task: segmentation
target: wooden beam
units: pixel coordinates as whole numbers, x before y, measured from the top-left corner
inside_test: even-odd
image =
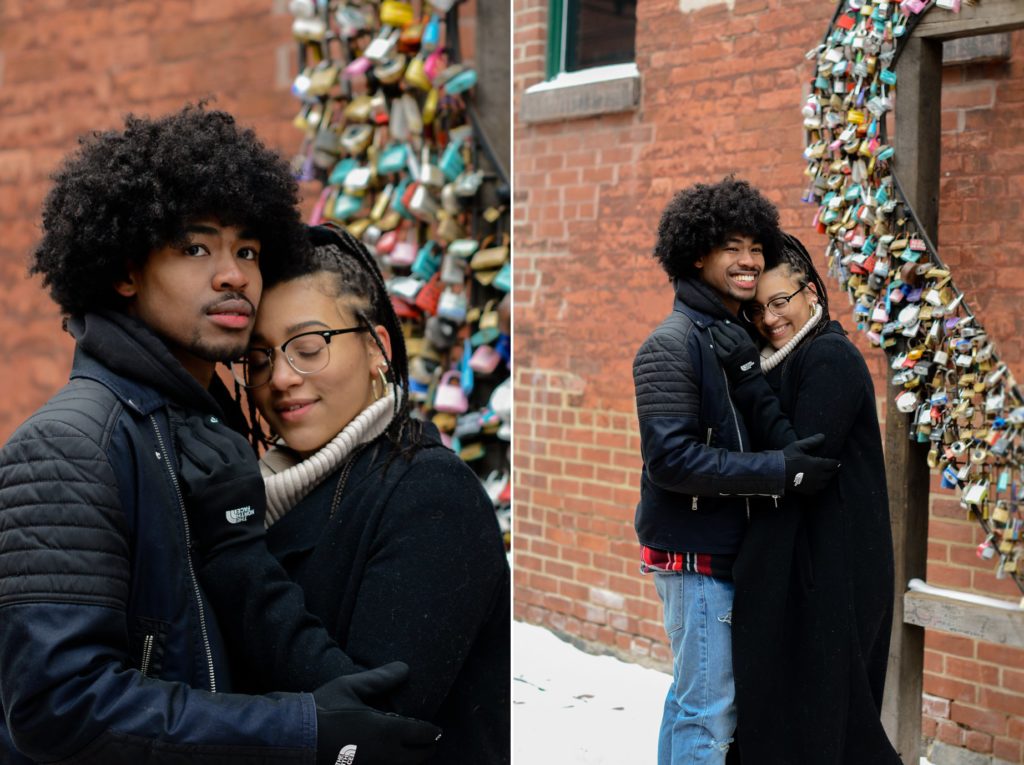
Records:
[[[882,720],[888,734],[904,763],[919,763],[923,678],[924,631],[920,626],[904,623],[904,592],[910,578],[924,578],[926,570],[929,478],[926,456],[928,445],[909,440],[909,417],[896,408],[894,395],[887,395],[885,442],[888,493],[895,557],[895,584],[894,615]],[[898,73],[895,169],[907,198],[933,243],[937,238],[939,176],[942,42],[914,36],[907,42],[896,67]]]
[[[954,13],[938,8],[933,8],[925,14],[913,31],[913,37],[927,39],[946,40],[978,35],[1009,31],[1024,28],[1024,4],[1017,0],[979,0],[978,4],[973,6],[962,4],[960,13]]]
[[[929,593],[910,591],[903,596],[905,622],[927,628],[939,630],[1016,648],[1024,648],[1024,611],[1007,609],[967,602]]]

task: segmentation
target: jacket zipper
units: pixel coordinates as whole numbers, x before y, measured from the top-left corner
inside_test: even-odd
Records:
[[[200,631],[207,660],[210,686],[210,691],[216,693],[216,683],[211,649],[206,624],[204,612],[204,605],[192,562],[190,528],[179,484],[176,475],[168,463],[169,453],[166,448],[158,425],[154,416],[150,413],[149,418],[156,434],[163,458],[164,463],[174,486],[178,501],[179,509],[184,525],[186,548],[186,558],[190,580],[197,603],[198,609]]]
[[[144,640],[140,671],[143,676],[147,676],[151,663],[153,646],[155,637],[153,634],[146,634]]]
[[[712,438],[712,429],[710,426],[707,430],[706,446],[710,447],[711,442]],[[698,498],[695,494],[692,499],[692,511],[697,511],[698,507]]]
[[[742,453],[744,449],[741,432],[739,427],[737,414],[731,400],[731,391],[729,386],[728,377],[724,369],[720,368],[722,373],[726,391],[726,395],[732,415],[739,445],[739,449]],[[750,517],[750,511],[749,498],[745,498],[746,508],[746,515],[749,522]]]

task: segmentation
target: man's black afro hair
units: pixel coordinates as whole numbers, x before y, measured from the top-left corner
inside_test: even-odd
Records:
[[[53,176],[54,185],[44,201],[42,217],[43,238],[34,252],[29,273],[39,273],[62,312],[72,315],[120,307],[124,304],[112,285],[125,277],[128,263],[141,266],[153,250],[184,240],[186,225],[204,217],[251,230],[261,241],[261,263],[287,254],[294,247],[307,246],[297,206],[298,188],[286,163],[260,142],[252,130],[238,128],[232,115],[199,104],[157,119],[127,115],[123,131],[97,132],[79,139],[80,146]]]
[[[737,233],[752,237],[763,245],[767,270],[777,262],[779,244],[778,213],[774,205],[748,183],[730,176],[713,185],[698,183],[677,193],[665,208],[659,223],[657,240],[653,254],[671,280],[696,275],[695,262],[723,243],[730,234]]]

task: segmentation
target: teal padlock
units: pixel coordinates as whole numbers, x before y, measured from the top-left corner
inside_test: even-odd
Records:
[[[354,158],[348,157],[336,163],[330,174],[328,181],[330,185],[342,186],[349,172],[358,166],[358,162]]]
[[[408,149],[405,143],[392,145],[388,147],[381,152],[377,161],[377,171],[379,175],[386,175],[403,172],[407,166]]]
[[[411,273],[424,281],[429,281],[439,269],[441,264],[442,254],[436,243],[432,241],[427,241],[419,250],[415,259],[411,267]]]
[[[392,200],[391,207],[405,219],[412,220],[413,216],[405,205],[403,204],[402,199],[411,181],[410,177],[406,176],[400,182],[396,188]]]
[[[444,175],[448,181],[454,181],[465,169],[465,164],[461,155],[461,143],[452,141],[448,144],[440,158],[438,164]]]
[[[337,199],[333,208],[331,217],[337,220],[345,221],[355,216],[362,206],[363,200],[357,197],[342,193],[338,195]]]
[[[466,91],[476,85],[477,81],[477,74],[475,70],[471,69],[465,69],[455,75],[444,84],[445,91],[450,95],[456,95]]]
[[[423,30],[421,38],[421,50],[429,52],[433,50],[438,46],[440,38],[440,20],[438,14],[433,14]]]
[[[511,264],[507,260],[495,277],[491,285],[500,291],[508,293],[511,288]]]

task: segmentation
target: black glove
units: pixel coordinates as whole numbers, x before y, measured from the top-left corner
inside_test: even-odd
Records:
[[[717,322],[711,326],[710,331],[715,344],[715,351],[723,368],[732,382],[738,385],[750,378],[761,375],[760,354],[757,348],[745,330],[737,323],[726,320]]]
[[[236,545],[244,545],[263,537],[266,503],[264,483],[254,454],[245,439],[216,418],[192,416],[178,428],[177,439],[180,455],[179,480],[184,496],[192,533],[202,553],[209,559]]]
[[[313,691],[317,718],[317,765],[336,765],[341,762],[356,765],[413,765],[421,762],[431,754],[441,734],[440,729],[429,723],[376,710],[366,705],[368,699],[379,698],[401,684],[408,674],[408,666],[401,662],[393,662],[377,669],[337,678]]]
[[[809,453],[818,450],[825,442],[825,436],[819,433],[791,443],[782,450],[785,459],[786,491],[801,494],[814,494],[822,490],[835,475],[840,465],[837,460],[813,456]]]

